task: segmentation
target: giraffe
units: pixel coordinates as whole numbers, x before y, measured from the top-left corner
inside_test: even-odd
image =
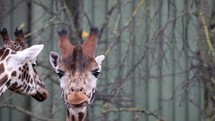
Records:
[[[26,42],[25,41],[24,34],[22,28],[18,27],[17,27],[15,31],[16,41],[12,41],[7,32],[7,29],[3,27],[0,28],[0,33],[2,37],[4,43],[3,48],[0,48],[0,96],[8,89],[16,93],[24,95],[29,95],[31,96],[38,101],[44,101],[48,96],[48,91],[46,90],[44,82],[40,80],[39,76],[36,71],[34,66],[36,65],[36,58],[42,50],[44,46],[45,45],[34,45],[28,48],[28,46]]]
[[[101,71],[101,64],[105,57],[106,56],[102,55],[95,57],[95,50],[97,45],[98,33],[98,27],[92,27],[89,34],[88,39],[81,45],[77,45],[75,46],[70,43],[66,29],[61,29],[58,33],[59,39],[58,46],[60,49],[60,56],[58,53],[51,51],[49,55],[49,59],[52,66],[57,74],[60,81],[61,96],[67,108],[67,116],[66,121],[86,121],[87,113],[87,109],[88,105],[92,103],[96,89],[96,84],[98,76]]]

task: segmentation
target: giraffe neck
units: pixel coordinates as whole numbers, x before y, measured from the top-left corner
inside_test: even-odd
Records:
[[[5,67],[6,63],[6,61],[4,61],[8,59],[8,55],[10,55],[11,51],[10,49],[4,48],[0,48],[0,95],[1,97],[2,93],[4,93],[10,85],[10,80],[11,82],[10,77],[11,76],[6,73],[7,68]]]
[[[82,106],[84,107],[76,108],[71,108],[67,109],[67,120],[65,121],[86,121],[87,113],[87,106]]]

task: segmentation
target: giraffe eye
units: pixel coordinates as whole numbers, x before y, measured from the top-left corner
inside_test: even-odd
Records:
[[[34,67],[38,64],[35,62],[33,62],[32,65]]]
[[[57,73],[60,79],[65,73],[65,72],[61,70],[58,70],[58,73]]]
[[[97,78],[99,77],[97,76],[101,73],[97,70],[99,69],[96,69],[92,71],[92,75],[96,77]]]
[[[33,63],[32,66],[35,67],[36,65],[36,63]]]

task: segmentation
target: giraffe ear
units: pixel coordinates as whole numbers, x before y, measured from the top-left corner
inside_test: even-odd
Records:
[[[95,59],[98,64],[101,65],[103,60],[105,59],[105,56],[104,55],[100,55],[95,58]]]
[[[53,68],[54,68],[58,65],[59,61],[59,54],[55,52],[51,51],[49,55],[49,60]]]
[[[21,51],[17,51],[16,54],[15,53],[13,57],[16,61],[17,59],[17,62],[22,62],[20,63],[35,59],[39,54],[42,50],[44,46],[43,44],[39,45],[34,45]]]

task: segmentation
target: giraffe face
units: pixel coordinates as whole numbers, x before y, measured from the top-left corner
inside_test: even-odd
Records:
[[[65,29],[61,29],[58,33],[59,37],[58,46],[60,50],[60,57],[58,53],[52,52],[50,53],[49,58],[51,64],[57,74],[59,78],[61,90],[61,95],[63,100],[67,107],[67,119],[68,121],[73,120],[85,121],[86,120],[87,108],[88,104],[90,104],[92,100],[95,93],[96,88],[96,84],[98,76],[101,71],[101,64],[105,57],[106,56],[102,55],[95,57],[95,51],[97,44],[98,35],[99,31],[97,27],[92,27],[91,26],[89,35],[87,40],[81,45],[75,46],[71,44],[69,38]]]
[[[4,66],[4,70],[6,70],[0,74],[3,75],[7,75],[7,80],[5,80],[5,86],[9,88],[11,90],[17,93],[24,95],[30,95],[34,98],[39,101],[43,101],[47,98],[48,94],[48,92],[45,88],[44,82],[40,80],[39,76],[36,71],[34,65],[35,67],[36,58],[43,48],[43,45],[35,45],[20,51],[18,51],[16,52],[8,48],[6,48],[6,52],[8,50],[10,54],[5,58],[5,61],[1,60],[0,64],[1,62]],[[2,86],[3,87],[5,87],[0,85],[0,90]],[[4,89],[1,90],[5,91]]]
[[[97,79],[99,74],[101,71],[101,63],[104,59],[104,55],[97,56],[96,58],[89,58],[82,50],[82,46],[76,46],[74,49],[72,54],[66,59],[61,59],[57,53],[53,52],[51,52],[49,58],[50,58],[50,62],[54,69],[57,74],[60,81],[60,85],[62,92],[62,97],[67,107],[82,106],[82,105],[91,103],[93,96],[95,92]]]

